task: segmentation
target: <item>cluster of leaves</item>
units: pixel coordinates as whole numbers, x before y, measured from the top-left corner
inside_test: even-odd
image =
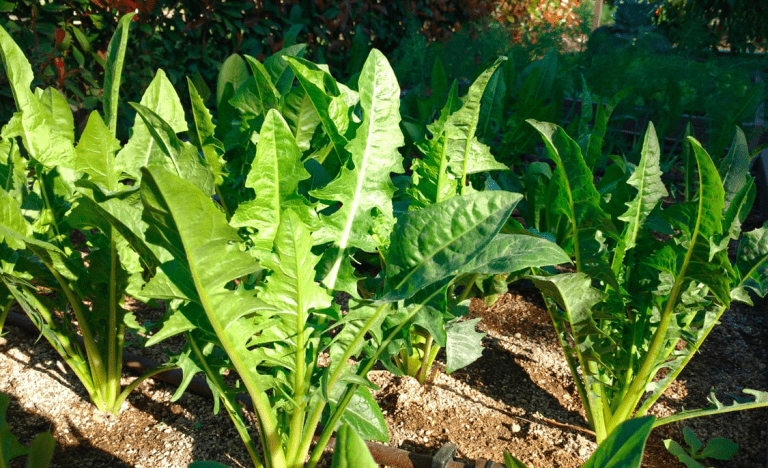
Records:
[[[170,363],[184,370],[185,380],[174,397],[180,397],[193,374],[204,373],[220,405],[229,413],[256,466],[284,467],[315,464],[338,424],[346,423],[367,438],[387,440],[382,413],[368,391],[367,374],[374,364],[410,349],[410,323],[420,323],[460,367],[478,356],[479,340],[466,340],[475,323],[458,326],[460,339],[447,342],[448,298],[460,277],[481,273],[508,272],[569,261],[554,243],[526,234],[498,234],[522,196],[497,189],[479,193],[467,184],[469,174],[504,168],[475,137],[482,93],[499,62],[476,81],[462,105],[455,82],[440,120],[431,129],[434,139],[423,141],[424,155],[412,178],[401,176],[396,187],[392,176],[403,173],[400,90],[391,67],[379,50],[372,50],[362,67],[356,91],[336,81],[326,70],[300,57],[304,45],[293,46],[264,60],[236,56],[225,62],[217,88],[218,125],[213,120],[191,78],[188,82],[193,127],[188,126],[181,101],[165,72],[159,70],[138,103],[131,103],[137,114],[130,139],[122,146],[116,138],[118,94],[132,14],[122,18],[106,55],[104,116],[93,110],[81,135],[76,140],[72,112],[61,94],[53,88],[30,90],[34,74],[18,45],[0,28],[0,48],[18,110],[2,131],[2,177],[0,239],[4,259],[0,273],[4,311],[16,300],[73,369],[101,410],[115,412],[138,380],[125,389],[119,387],[124,328],[137,325],[123,304],[126,293],[141,301],[165,299],[168,313],[147,345],[184,333],[186,349]],[[235,396],[245,388],[257,414],[263,457],[258,454]],[[352,259],[359,256],[378,257],[380,267],[367,277],[354,269]],[[332,300],[342,290],[351,296],[347,311]],[[233,386],[221,377],[227,370],[236,373],[240,382]],[[322,422],[323,430],[311,454],[313,435]],[[78,330],[85,346],[76,344]],[[194,143],[180,139],[186,133]]]
[[[547,186],[537,193],[545,198],[547,224],[559,243],[575,260],[577,273],[531,278],[544,293],[552,319],[598,442],[626,419],[643,416],[685,366],[733,300],[751,303],[749,293],[764,297],[768,291],[768,226],[741,235],[741,225],[750,209],[755,195],[754,183],[748,172],[750,158],[743,133],[739,130],[728,155],[717,168],[698,142],[690,137],[686,163],[691,175],[698,166],[698,181],[687,190],[684,202],[662,209],[660,201],[668,193],[661,179],[659,144],[652,124],[645,135],[640,161],[636,166],[616,157],[597,186],[593,181],[588,142],[579,144],[556,125],[530,121],[543,138],[549,157],[557,164]],[[685,412],[657,421],[655,425],[703,415],[768,405],[768,393],[744,390],[756,397],[754,402],[724,405],[712,396],[713,408]],[[730,263],[727,253],[729,242],[740,239],[735,266]],[[662,379],[655,379],[661,368],[668,371]],[[677,346],[681,339],[686,345],[681,349]]]
[[[683,436],[687,447],[685,448],[675,441],[670,439],[665,440],[664,443],[667,449],[689,468],[707,468],[700,462],[705,459],[730,460],[736,453],[738,449],[738,445],[728,439],[722,438],[713,438],[705,446],[694,432],[686,426],[683,430]]]

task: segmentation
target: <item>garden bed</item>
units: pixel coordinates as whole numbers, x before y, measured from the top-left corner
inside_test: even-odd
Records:
[[[596,447],[586,426],[581,404],[537,290],[518,285],[489,309],[476,299],[471,313],[482,318],[479,328],[487,333],[483,357],[467,368],[447,376],[439,366],[424,387],[409,377],[394,377],[385,371],[375,370],[370,378],[382,388],[375,394],[385,413],[390,432],[390,444],[409,451],[433,454],[448,441],[458,444],[457,459],[473,460],[485,458],[501,462],[503,452],[508,450],[531,467],[578,467]],[[175,388],[161,382],[146,381],[130,396],[117,417],[97,412],[80,385],[51,348],[13,327],[9,327],[0,351],[0,391],[13,398],[7,418],[13,432],[26,444],[38,432],[51,430],[58,441],[53,467],[185,467],[193,460],[215,460],[235,467],[250,466],[248,457],[225,411],[212,415],[212,401],[188,392],[173,404],[169,400]],[[729,401],[744,388],[765,389],[768,385],[768,328],[764,308],[734,305],[675,383],[652,411],[658,415],[707,406],[706,396],[712,386],[721,400]],[[674,424],[656,429],[649,440],[643,465],[647,468],[683,468],[663,447],[663,438],[681,439],[683,423],[690,427],[705,441],[715,437],[727,437],[741,446],[734,460],[707,464],[716,467],[762,468],[766,466],[766,409],[733,413]],[[124,384],[134,377],[125,375]]]

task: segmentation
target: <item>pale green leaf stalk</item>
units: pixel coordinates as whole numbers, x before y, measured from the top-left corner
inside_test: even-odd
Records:
[[[344,167],[339,177],[322,189],[313,191],[311,195],[322,200],[337,201],[342,203],[341,209],[323,219],[323,225],[316,234],[317,244],[332,242],[338,250],[330,270],[322,282],[330,289],[336,289],[336,282],[342,262],[348,261],[349,249],[358,248],[367,251],[375,251],[379,244],[372,236],[376,221],[372,214],[373,209],[381,216],[394,222],[392,203],[395,188],[391,180],[391,173],[403,173],[402,158],[397,149],[405,143],[399,127],[400,116],[399,103],[400,89],[393,71],[381,52],[373,50],[365,63],[359,79],[360,97],[363,119],[346,148],[351,155],[352,169]]]

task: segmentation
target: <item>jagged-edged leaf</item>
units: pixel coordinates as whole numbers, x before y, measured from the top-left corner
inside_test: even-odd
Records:
[[[152,135],[140,113],[135,118],[130,139],[118,154],[117,159],[118,168],[135,179],[139,179],[140,169],[162,160],[165,156],[157,141]],[[171,128],[174,134],[186,131],[187,127],[184,111],[180,100],[173,86],[163,71],[158,70],[153,80],[143,94],[140,105],[155,114]]]
[[[255,158],[244,185],[255,190],[257,198],[239,205],[230,222],[235,227],[247,226],[259,230],[252,238],[256,247],[260,249],[270,251],[280,222],[280,217],[287,200],[300,199],[308,206],[308,202],[297,194],[299,182],[310,177],[301,161],[301,152],[293,140],[289,127],[277,111],[273,109],[268,112],[260,131]]]
[[[655,416],[649,416],[643,418],[629,419],[618,426],[599,446],[595,452],[581,468],[639,468],[641,464],[645,445],[650,432],[654,426]]]
[[[599,280],[618,289],[615,276],[609,265],[607,250],[603,246],[599,236],[617,236],[616,231],[608,215],[600,206],[600,196],[594,185],[592,173],[584,162],[578,144],[566,134],[564,130],[557,125],[528,120],[542,136],[550,157],[556,162],[556,168],[549,186],[552,193],[550,197],[550,209],[552,213],[567,216],[572,226],[572,242],[578,271],[582,271]]]
[[[6,31],[0,26],[0,54],[16,104],[17,110],[10,122],[3,129],[3,138],[10,138],[20,136],[31,158],[47,168],[60,167],[70,168],[74,165],[75,153],[72,141],[54,128],[56,124],[51,113],[30,89],[31,84],[34,77],[31,67],[21,50]]]
[[[634,199],[626,203],[628,210],[618,218],[626,223],[622,237],[622,241],[626,250],[634,248],[642,226],[650,213],[658,204],[663,197],[667,195],[667,191],[661,179],[660,158],[660,149],[654,126],[650,122],[644,139],[640,162],[634,172],[626,182],[636,188],[638,192]]]
[[[489,148],[477,140],[476,133],[480,116],[480,109],[482,97],[489,81],[496,70],[507,57],[500,57],[495,63],[481,74],[470,87],[467,94],[464,98],[462,108],[452,114],[446,125],[447,152],[449,167],[455,177],[465,182],[467,175],[475,173],[493,170],[508,170],[507,166],[497,162],[490,152]]]
[[[86,173],[90,180],[109,192],[117,191],[120,174],[115,166],[115,154],[120,148],[120,144],[102,120],[98,112],[93,111],[89,116],[86,126],[76,147],[77,157],[77,170]]]
[[[189,91],[193,117],[197,134],[198,140],[206,162],[213,175],[215,186],[221,185],[226,174],[225,162],[223,155],[225,151],[223,143],[215,137],[215,127],[212,121],[211,115],[206,107],[193,82],[188,78],[187,80]]]
[[[312,239],[310,232],[295,212],[289,210],[282,213],[274,241],[275,256],[265,256],[262,260],[263,265],[272,271],[259,298],[272,307],[274,312],[281,320],[279,333],[284,335],[283,341],[274,345],[276,353],[268,352],[267,363],[277,355],[278,362],[292,369],[304,364],[304,354],[309,346],[309,335],[311,331],[307,329],[307,322],[312,311],[329,307],[333,300],[324,287],[315,282],[315,273],[314,268],[320,257],[311,253]],[[286,362],[286,356],[293,362]]]
[[[329,216],[323,216],[321,228],[315,234],[315,242],[319,244],[331,242],[339,249],[334,266],[324,281],[327,287],[334,289],[338,270],[346,257],[348,248],[357,248],[373,252],[379,244],[373,236],[377,222],[373,210],[386,219],[394,220],[392,204],[395,187],[391,180],[391,173],[403,173],[402,158],[397,149],[405,143],[399,125],[400,118],[399,101],[400,89],[393,71],[381,52],[374,49],[365,63],[358,82],[363,119],[346,148],[351,155],[352,168],[343,167],[339,177],[321,189],[311,192],[312,196],[322,200],[340,202],[343,206]]]
[[[567,263],[571,263],[570,257],[557,244],[541,237],[522,234],[497,234],[478,255],[461,268],[460,273],[502,274],[521,270],[526,268],[547,266]]]
[[[122,16],[118,22],[118,25],[109,43],[105,62],[106,66],[105,68],[103,101],[104,111],[108,126],[112,135],[116,134],[119,99],[119,92],[122,76],[122,72],[130,27],[132,20],[136,13],[132,12]]]
[[[686,277],[703,283],[709,287],[721,303],[728,305],[730,298],[730,265],[725,248],[712,253],[712,246],[722,233],[722,214],[724,206],[724,189],[717,171],[710,157],[695,139],[689,138],[698,166],[699,184],[697,213],[690,237],[690,245],[683,264],[679,273],[680,281]]]
[[[448,99],[437,120],[427,127],[433,138],[421,140],[418,144],[418,148],[423,154],[422,159],[414,159],[412,166],[412,184],[408,189],[408,193],[412,199],[411,206],[419,207],[440,202],[456,195],[458,185],[458,181],[448,170],[448,159],[446,129],[446,123],[452,114],[462,106],[458,96],[458,87],[455,80],[448,93]]]
[[[377,466],[363,440],[350,425],[344,424],[338,431],[331,468],[376,468]]]
[[[739,244],[735,266],[737,273],[737,282],[732,293],[733,298],[752,303],[744,289],[749,289],[761,297],[765,297],[768,292],[768,223],[761,228],[745,233]]]
[[[655,426],[666,424],[677,421],[698,417],[735,411],[768,407],[768,392],[764,392],[750,389],[743,389],[742,392],[753,396],[755,400],[742,402],[736,401],[729,405],[726,405],[717,398],[713,389],[707,399],[712,404],[709,407],[695,410],[685,410],[667,417],[661,419],[656,422]]]
[[[446,345],[446,373],[451,373],[472,363],[482,356],[483,347],[481,343],[485,334],[477,332],[475,329],[476,324],[480,321],[480,317],[472,320],[461,321],[449,324],[445,328],[447,336]]]
[[[190,143],[181,141],[176,135],[175,130],[158,115],[149,109],[139,104],[130,103],[136,109],[137,115],[145,124],[154,142],[154,147],[159,149],[159,153],[155,153],[146,161],[145,166],[162,168],[179,176],[192,183],[202,191],[210,195],[214,193],[213,174],[202,162],[197,149]]]
[[[214,204],[209,195],[202,192],[189,182],[159,168],[143,168],[141,192],[144,207],[144,219],[149,225],[148,240],[163,246],[173,253],[185,281],[191,281],[195,288],[193,300],[203,308],[207,319],[252,397],[267,401],[263,392],[271,383],[271,379],[260,375],[257,368],[263,362],[247,345],[254,337],[260,334],[272,313],[272,307],[257,299],[253,292],[238,288],[234,291],[224,287],[231,281],[257,271],[259,267],[253,257],[240,248],[241,241],[236,230],[227,223],[225,216]],[[273,416],[269,413],[258,415],[268,422]]]
[[[348,154],[345,149],[348,142],[345,136],[346,131],[349,126],[349,119],[348,115],[349,107],[337,84],[329,74],[310,62],[294,57],[284,57],[293,72],[312,103],[322,125],[331,142],[332,147],[340,161],[346,161]]]
[[[280,97],[279,93],[272,83],[270,75],[261,62],[250,56],[246,55],[245,58],[253,74],[260,104],[263,112],[267,112],[271,109],[277,108]]]
[[[409,212],[400,217],[392,234],[391,245],[387,259],[386,275],[388,291],[383,299],[388,300],[406,299],[427,286],[449,277],[474,258],[499,231],[522,196],[518,194],[501,191],[488,191],[452,198],[437,204],[428,206],[418,211]]]

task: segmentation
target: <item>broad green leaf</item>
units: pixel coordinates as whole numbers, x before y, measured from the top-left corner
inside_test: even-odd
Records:
[[[232,88],[232,92],[236,92],[245,82],[249,76],[245,61],[237,54],[231,54],[224,62],[219,72],[217,80],[216,101],[217,109],[221,108],[226,86],[231,84]]]
[[[607,251],[601,243],[600,236],[616,236],[616,231],[609,217],[600,206],[600,196],[593,183],[593,176],[583,159],[578,144],[572,139],[557,125],[528,120],[543,137],[549,156],[558,164],[549,187],[556,192],[552,196],[549,209],[552,213],[566,216],[571,224],[571,237],[577,269],[617,289],[618,284],[608,262]]]
[[[377,466],[370,453],[363,439],[357,434],[353,428],[346,424],[338,430],[331,468],[376,468]]]
[[[254,189],[256,193],[256,199],[240,204],[229,223],[236,227],[249,227],[259,230],[251,238],[254,242],[255,247],[262,250],[271,251],[284,206],[287,200],[296,200],[303,201],[309,213],[308,203],[301,196],[297,195],[299,182],[310,177],[301,162],[301,153],[294,141],[286,123],[277,111],[273,109],[268,112],[261,129],[255,157],[245,183],[246,187]]]
[[[118,168],[135,179],[139,179],[140,168],[154,164],[166,157],[158,143],[153,137],[144,119],[139,114],[135,118],[132,135],[117,157]],[[187,131],[184,110],[177,94],[163,70],[158,70],[155,77],[143,94],[140,104],[156,115],[172,129],[174,134]]]
[[[21,50],[6,31],[0,26],[0,54],[16,104],[17,110],[10,122],[3,129],[3,138],[21,137],[24,145],[32,159],[49,169],[58,166],[68,168],[72,168],[75,158],[75,153],[72,141],[54,128],[56,124],[51,113],[30,89],[31,84],[34,77],[31,67]]]
[[[310,143],[315,130],[320,123],[320,118],[314,107],[312,102],[303,87],[295,87],[286,95],[281,113],[291,128],[296,143],[301,151],[307,151],[310,147]]]
[[[489,148],[477,140],[476,133],[480,116],[480,109],[482,97],[489,81],[496,70],[507,57],[500,57],[493,65],[482,73],[470,87],[467,94],[464,98],[462,108],[452,114],[446,125],[447,152],[449,167],[455,177],[466,183],[466,175],[493,170],[508,170],[507,166],[497,162],[491,154]]]
[[[509,273],[529,268],[571,263],[570,257],[555,243],[540,237],[521,234],[497,234],[477,256],[461,268],[458,274],[467,273],[498,274]]]
[[[581,468],[640,468],[645,445],[655,420],[654,415],[642,418],[627,420],[621,424],[601,443],[596,451]]]
[[[53,88],[47,88],[44,90],[37,88],[35,93],[43,107],[50,117],[51,129],[55,134],[64,138],[73,144],[75,140],[74,129],[74,118],[72,112],[66,99],[59,91]]]
[[[388,291],[383,300],[406,299],[425,287],[449,277],[474,258],[499,231],[522,196],[504,191],[490,191],[455,197],[434,205],[428,206],[421,210],[407,213],[400,217],[392,235],[391,247],[387,259],[386,275]]]
[[[592,336],[600,336],[604,334],[598,327],[593,317],[592,307],[606,298],[602,292],[592,287],[590,278],[582,273],[565,273],[550,277],[531,276],[530,278],[542,293],[542,294],[554,300],[565,313],[565,318],[570,325],[574,340],[580,353],[588,360],[599,360],[600,358],[590,346],[593,341]],[[590,372],[585,368],[583,372]]]
[[[202,162],[197,149],[190,143],[181,141],[176,135],[175,130],[159,116],[147,108],[139,104],[131,103],[148,130],[154,142],[154,147],[159,149],[159,153],[155,153],[145,163],[145,167],[158,167],[174,173],[192,183],[202,191],[210,195],[214,193],[213,174]]]
[[[725,209],[727,210],[736,195],[748,182],[750,178],[749,173],[749,168],[751,159],[745,134],[740,128],[736,127],[735,135],[728,152],[725,158],[721,161],[718,172],[722,180],[725,191]]]
[[[389,439],[389,434],[382,410],[367,388],[362,387],[358,387],[356,392],[345,409],[340,422],[351,427],[365,440],[374,440],[386,443]],[[331,411],[334,412],[338,397],[340,397],[344,388],[340,386],[335,386],[340,390],[331,396]]]
[[[97,111],[91,111],[85,128],[76,147],[77,157],[77,167],[78,171],[84,172],[94,183],[102,187],[105,191],[114,192],[118,190],[120,173],[115,166],[115,154],[120,148],[120,144],[104,123]]]
[[[373,236],[377,222],[372,212],[376,211],[378,215],[394,222],[392,203],[395,188],[391,180],[391,173],[403,173],[402,158],[397,149],[405,143],[400,128],[399,98],[400,90],[394,73],[383,55],[374,48],[365,64],[359,78],[360,95],[363,118],[353,138],[346,147],[351,156],[353,168],[343,167],[340,176],[323,188],[313,191],[311,195],[321,200],[336,201],[342,204],[341,208],[329,216],[322,217],[322,226],[315,236],[315,242],[319,244],[331,242],[340,250],[329,275],[323,280],[327,287],[334,289],[337,275],[349,248],[359,248],[366,251],[374,251],[379,244]]]
[[[109,128],[112,135],[116,134],[119,99],[119,92],[122,76],[122,72],[130,27],[132,20],[136,13],[129,13],[121,17],[121,18],[108,46],[106,58],[105,62],[106,64],[103,89],[104,93],[103,105]]]
[[[24,218],[18,201],[6,192],[0,190],[0,224],[22,237],[31,237],[33,233],[32,225]],[[25,247],[25,243],[14,236],[5,236],[0,230],[0,244],[5,240],[12,249],[21,250]]]
[[[702,442],[690,428],[684,426],[683,433],[684,439],[686,444],[692,449],[693,453],[698,453],[702,448]]]
[[[150,227],[147,237],[150,241],[161,245],[173,253],[184,276],[184,280],[193,283],[195,290],[194,301],[202,307],[224,350],[228,355],[252,397],[260,400],[254,404],[266,401],[264,393],[272,379],[259,375],[258,368],[262,361],[247,344],[263,330],[261,328],[272,313],[272,308],[254,296],[253,292],[241,289],[229,290],[225,286],[233,280],[257,271],[260,267],[251,256],[240,248],[241,240],[236,230],[227,223],[225,216],[214,204],[209,195],[202,192],[189,182],[159,168],[144,168],[142,172],[142,199],[145,207],[144,218]],[[268,412],[259,415],[264,424],[274,425],[273,416]]]
[[[27,180],[26,167],[27,165],[21,155],[17,140],[13,139],[0,138],[0,188],[13,196],[21,203],[24,196],[23,194],[27,192]]]
[[[660,158],[660,149],[653,124],[649,122],[644,141],[640,161],[637,168],[627,181],[628,184],[636,188],[638,192],[635,198],[626,204],[629,208],[619,219],[626,223],[622,237],[622,241],[626,250],[634,248],[639,234],[646,219],[662,198],[667,195],[667,191],[661,179]]]
[[[699,456],[702,458],[710,458],[720,460],[730,460],[738,452],[739,445],[725,438],[712,438],[707,444]]]
[[[306,44],[295,44],[284,48],[267,58],[264,62],[265,69],[269,72],[272,82],[281,96],[285,96],[291,89],[294,79],[294,75],[285,59],[286,56],[303,57],[306,48]]]
[[[475,327],[480,320],[479,318],[446,325],[447,340],[446,347],[446,373],[451,373],[472,363],[482,356],[483,347],[481,342],[485,334],[476,332]]]
[[[761,297],[765,297],[768,292],[768,223],[761,228],[745,233],[743,238],[739,243],[735,268],[738,274],[737,283],[731,295],[750,304],[751,302],[743,288],[750,289]]]
[[[214,176],[214,185],[217,186],[221,185],[226,174],[225,161],[223,157],[225,151],[222,143],[215,136],[215,127],[213,123],[211,115],[206,107],[193,82],[189,78],[187,80],[189,91],[193,117],[197,134],[198,140],[206,162]]]
[[[414,159],[412,166],[412,186],[407,190],[412,200],[411,205],[416,208],[440,202],[456,195],[458,182],[448,170],[448,154],[447,150],[448,142],[446,135],[446,124],[452,114],[460,108],[461,104],[459,100],[457,84],[455,80],[448,93],[448,99],[437,120],[427,127],[433,138],[420,141],[417,146],[423,154],[422,159]]]
[[[669,453],[673,455],[682,463],[688,468],[706,468],[706,466],[702,464],[698,461],[693,458],[682,446],[675,441],[670,439],[664,440],[664,444]]]

